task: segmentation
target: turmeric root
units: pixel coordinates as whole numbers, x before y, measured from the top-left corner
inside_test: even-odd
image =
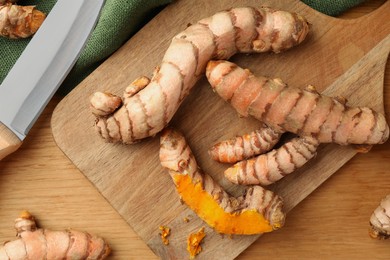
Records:
[[[219,162],[228,163],[235,163],[266,152],[272,149],[279,140],[283,132],[278,132],[264,125],[259,129],[254,131],[249,134],[242,135],[230,140],[220,142],[216,144],[209,149],[209,153],[212,159]]]
[[[182,201],[210,226],[220,233],[227,234],[254,234],[270,232],[284,226],[285,215],[282,209],[283,202],[281,198],[272,192],[264,189],[260,186],[249,187],[244,195],[236,198],[232,197],[225,192],[220,185],[213,180],[209,175],[203,173],[198,166],[189,146],[183,136],[178,132],[171,129],[167,129],[162,132],[160,147],[160,159],[162,166],[168,169],[177,189]]]
[[[230,181],[237,184],[248,185],[252,184],[269,185],[279,180],[288,174],[293,172],[298,168],[302,166],[308,161],[316,155],[316,150],[319,144],[315,138],[308,137],[304,138],[297,137],[286,143],[279,148],[265,154],[263,154],[251,159],[242,161],[227,169],[224,173],[226,178]]]
[[[38,229],[35,221],[32,215],[28,212],[23,212],[20,217],[15,220],[15,228],[19,239],[5,243],[0,249],[0,259],[14,260],[35,259],[105,259],[110,252],[110,249],[106,242],[101,238],[82,232],[72,230],[66,231],[52,231],[44,229]]]
[[[377,144],[384,143],[389,137],[389,128],[383,115],[367,107],[350,107],[341,103],[336,99],[322,95],[312,90],[289,87],[279,79],[271,79],[263,77],[255,77],[250,71],[245,70],[230,62],[224,61],[210,61],[207,67],[206,75],[213,88],[222,98],[230,103],[241,115],[246,116],[250,115],[263,122],[277,131],[291,132],[303,136],[313,137],[321,143],[333,142],[341,145],[356,144]]]
[[[370,221],[370,225],[369,234],[372,238],[379,239],[389,239],[390,237],[390,195],[387,195],[386,197],[382,199],[379,206],[375,209],[371,216]]]
[[[211,17],[203,19],[189,27],[174,37],[163,58],[162,63],[155,72],[150,82],[137,92],[133,92],[125,98],[122,106],[112,114],[108,116],[97,116],[96,126],[100,135],[109,142],[121,142],[129,144],[147,137],[153,136],[164,128],[171,119],[184,99],[204,72],[208,61],[212,59],[227,59],[236,53],[264,52],[268,51],[279,52],[286,50],[302,42],[305,38],[309,30],[308,22],[303,17],[293,13],[265,8],[243,7],[245,8],[235,8],[217,13]]]
[[[0,5],[0,34],[1,36],[13,39],[22,38],[26,38],[32,36],[39,28],[43,22],[46,17],[44,13],[36,9],[35,10],[35,6],[20,6],[9,3],[4,5]]]

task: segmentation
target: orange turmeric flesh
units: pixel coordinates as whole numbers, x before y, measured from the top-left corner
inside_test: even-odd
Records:
[[[183,202],[211,227],[219,233],[228,234],[258,234],[273,231],[283,226],[285,218],[285,214],[282,210],[283,203],[281,198],[273,193],[259,186],[249,187],[244,195],[236,198],[232,197],[223,190],[220,185],[213,180],[209,175],[203,173],[199,168],[192,153],[183,136],[179,133],[170,129],[168,129],[163,132],[161,139],[160,158],[163,167],[167,168],[175,184],[177,191]]]
[[[204,228],[201,228],[198,232],[190,234],[187,240],[187,250],[190,254],[190,259],[194,259],[196,255],[197,255],[201,252],[202,248],[201,245],[200,245],[206,235],[204,231]]]
[[[162,241],[164,245],[168,245],[169,244],[169,240],[168,237],[170,234],[170,228],[166,226],[160,226],[159,228],[161,232],[160,234]]]
[[[224,211],[224,210],[212,196],[204,190],[201,183],[193,183],[189,175],[173,174],[173,178],[176,185],[177,190],[181,197],[182,201],[189,205],[197,213],[199,217],[203,219],[211,226],[220,233],[229,234],[255,234],[273,231],[273,228],[265,218],[254,209],[244,210],[238,213],[229,213]]]

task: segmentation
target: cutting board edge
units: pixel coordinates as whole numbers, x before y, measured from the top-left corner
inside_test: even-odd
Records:
[[[68,158],[73,162],[74,161],[70,158],[68,157],[70,156],[67,156],[67,154],[63,151],[64,150],[60,148],[64,153]],[[62,100],[61,103],[63,102]],[[57,141],[56,142],[58,145]],[[73,92],[73,94],[74,94],[74,93]],[[64,105],[64,107],[65,107],[65,106]],[[56,108],[57,110],[57,107]],[[84,173],[83,172],[83,174],[84,174]],[[87,176],[87,178],[88,178],[88,177]],[[99,192],[100,192],[100,191],[99,190]],[[104,196],[103,195],[103,197],[104,197]],[[106,198],[105,197],[105,199],[106,199]]]

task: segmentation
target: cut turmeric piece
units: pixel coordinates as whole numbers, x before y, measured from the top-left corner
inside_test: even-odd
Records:
[[[204,231],[204,230],[203,226],[198,232],[190,234],[187,240],[187,250],[190,254],[190,259],[194,259],[196,255],[197,255],[201,252],[202,248],[201,245],[200,245],[206,235]]]
[[[8,3],[4,5],[0,5],[0,34],[1,36],[13,39],[22,38],[26,38],[32,36],[39,28],[43,22],[46,17],[44,13],[36,9],[35,6],[21,6]]]
[[[163,167],[167,168],[175,184],[178,193],[182,201],[190,208],[211,227],[218,232],[224,234],[256,234],[268,232],[278,229],[284,225],[285,218],[285,214],[282,209],[283,203],[282,199],[274,193],[259,186],[249,187],[243,195],[236,198],[231,196],[224,191],[221,186],[217,183],[208,175],[203,173],[198,166],[190,148],[186,142],[185,138],[178,132],[172,129],[167,129],[162,132],[160,150],[160,160]]]

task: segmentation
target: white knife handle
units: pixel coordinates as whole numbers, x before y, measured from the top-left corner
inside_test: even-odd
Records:
[[[14,152],[21,146],[22,142],[16,135],[3,124],[0,121],[0,160],[1,160],[8,155]]]

